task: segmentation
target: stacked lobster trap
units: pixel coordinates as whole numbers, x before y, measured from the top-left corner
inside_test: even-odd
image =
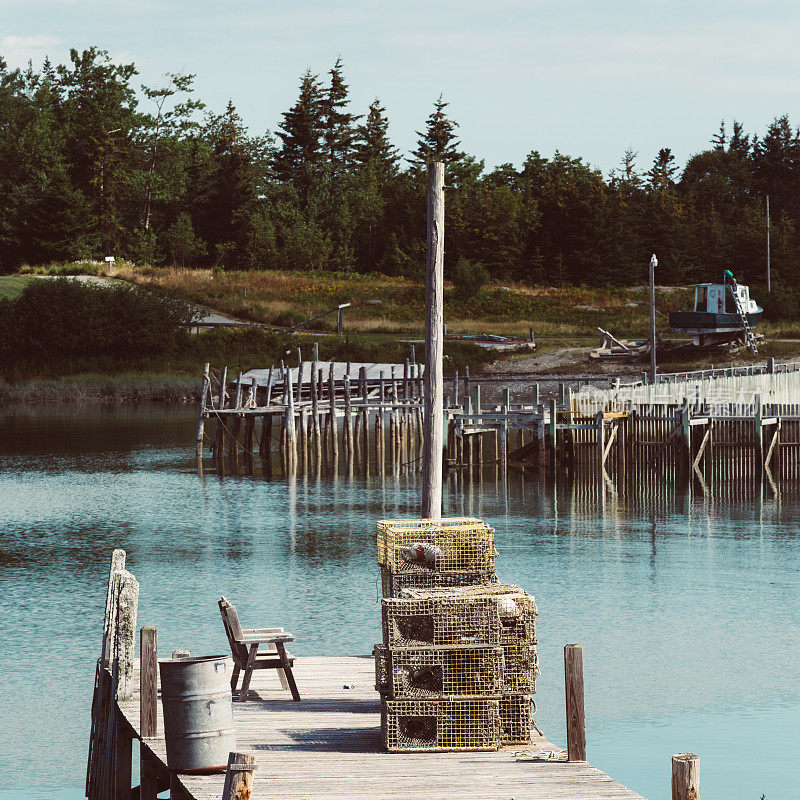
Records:
[[[382,733],[384,746],[391,752],[459,750],[494,750],[503,745],[529,743],[534,720],[535,677],[538,671],[535,630],[535,599],[520,588],[497,583],[493,529],[478,519],[459,519],[378,522],[378,547],[383,589],[382,612],[383,644],[375,647],[376,688],[382,695]]]

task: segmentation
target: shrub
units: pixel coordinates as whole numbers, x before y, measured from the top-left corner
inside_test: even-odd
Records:
[[[462,257],[457,262],[452,271],[452,279],[456,295],[463,300],[468,300],[476,296],[480,290],[489,280],[489,273],[482,264],[472,262]]]
[[[188,328],[198,317],[198,311],[183,301],[162,294],[120,283],[101,284],[66,278],[32,281],[16,299],[4,301],[0,306],[0,363],[11,364],[32,358],[45,362],[64,357],[109,355],[126,357],[165,352],[184,339]]]

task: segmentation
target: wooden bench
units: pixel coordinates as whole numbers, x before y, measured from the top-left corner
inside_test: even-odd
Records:
[[[299,702],[300,698],[292,670],[295,658],[285,650],[285,642],[294,641],[294,636],[280,628],[242,629],[236,609],[223,595],[218,602],[223,622],[233,657],[234,667],[230,688],[235,692],[239,674],[243,671],[242,686],[238,693],[238,700],[242,702],[246,701],[253,670],[258,669],[276,669],[283,688],[291,691],[293,699]],[[267,651],[258,652],[261,644],[267,645]]]

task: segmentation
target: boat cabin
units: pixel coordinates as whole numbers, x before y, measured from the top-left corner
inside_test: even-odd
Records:
[[[695,286],[695,296],[694,311],[699,312],[736,314],[737,312],[732,292],[737,292],[743,309],[747,314],[752,314],[760,310],[756,302],[749,297],[749,286],[738,284],[709,284],[699,284]]]

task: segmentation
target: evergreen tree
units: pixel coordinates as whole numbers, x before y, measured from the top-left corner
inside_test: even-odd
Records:
[[[456,130],[460,125],[447,117],[445,110],[449,104],[442,99],[441,94],[435,102],[433,111],[426,120],[426,128],[424,132],[416,131],[418,138],[417,147],[412,153],[412,157],[409,161],[413,168],[418,170],[427,168],[430,163],[440,161],[447,165],[463,159],[465,154],[457,149],[461,143],[457,137]]]
[[[394,176],[398,171],[399,151],[391,142],[388,135],[388,118],[384,109],[377,98],[370,105],[364,123],[358,126],[357,133],[353,146],[355,163],[363,167],[371,164],[384,177]]]
[[[294,183],[301,192],[301,197],[307,193],[322,158],[322,140],[325,124],[323,93],[317,76],[312,74],[309,70],[302,76],[298,100],[293,107],[284,113],[277,134],[282,143],[275,155],[274,170],[277,177],[281,181]]]
[[[652,190],[662,190],[674,186],[674,176],[679,169],[675,164],[675,159],[670,148],[661,148],[654,160],[652,168],[646,174],[649,180],[649,185]]]
[[[344,81],[342,60],[340,56],[329,73],[331,79],[329,86],[322,96],[321,106],[322,114],[323,137],[327,159],[333,174],[338,174],[349,167],[352,158],[354,142],[356,137],[355,123],[360,118],[346,111],[349,104],[348,87]]]

